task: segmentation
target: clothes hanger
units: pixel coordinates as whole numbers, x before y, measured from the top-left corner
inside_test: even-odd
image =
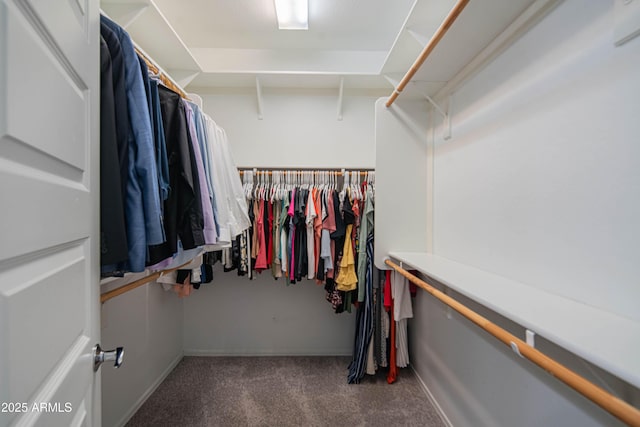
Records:
[[[357,188],[355,171],[351,171],[350,184],[350,190],[353,200],[359,200],[359,194]]]
[[[262,182],[262,172],[258,172],[257,175],[258,180],[256,187],[254,191],[254,197],[256,200],[260,200],[260,193]]]
[[[267,193],[269,185],[269,176],[267,171],[263,171],[263,178],[264,180],[261,192],[261,196],[262,200],[266,201],[267,199]]]
[[[245,197],[249,200],[252,200],[253,183],[254,181],[253,171],[249,171],[247,170],[244,175],[246,179],[245,193]]]
[[[272,171],[271,180],[271,185],[269,190],[270,202],[273,203],[275,199],[275,195],[276,185],[275,186],[278,171]]]

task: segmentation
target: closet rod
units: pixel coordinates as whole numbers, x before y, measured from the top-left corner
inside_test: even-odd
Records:
[[[161,82],[167,87],[180,95],[183,99],[189,99],[185,91],[158,65],[134,42],[134,47],[136,52],[140,55],[147,65],[150,71],[157,75]]]
[[[423,289],[495,337],[502,342],[516,351],[523,357],[531,361],[595,403],[630,426],[640,427],[640,410],[602,389],[558,362],[496,325],[459,302],[435,288],[426,282],[418,278],[393,262],[387,259],[384,263],[410,281]]]
[[[339,176],[342,176],[343,169],[336,168],[318,169],[313,168],[309,169],[301,168],[297,169],[277,168],[272,169],[257,169],[257,173],[262,174],[272,175],[273,171],[280,172],[292,172],[294,173],[299,171],[304,172],[311,172],[315,174],[321,174],[325,172],[337,172]],[[374,169],[366,169],[359,168],[355,169],[344,169],[345,172],[353,172],[355,171],[360,173],[360,175],[364,177],[368,173],[374,172]],[[242,176],[246,171],[252,172],[254,170],[251,168],[244,168],[239,170],[239,174]]]
[[[430,54],[444,36],[448,30],[453,24],[470,0],[458,0],[458,1],[451,10],[425,47],[405,75],[399,84],[392,93],[386,103],[386,107],[390,107],[402,91],[411,80],[415,74],[420,68]]]
[[[174,268],[169,269],[156,272],[127,284],[101,294],[100,297],[100,302],[103,303],[118,296],[144,285],[151,282],[156,280],[164,274],[169,273],[184,267],[192,262],[192,260],[186,263]]]

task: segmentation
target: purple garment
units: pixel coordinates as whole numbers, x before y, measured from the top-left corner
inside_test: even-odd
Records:
[[[217,243],[217,236],[211,201],[208,195],[208,191],[206,191],[208,187],[206,175],[202,158],[195,125],[194,113],[192,108],[187,101],[182,100],[186,113],[189,134],[195,156],[197,167],[198,181],[201,189],[200,194],[204,220],[204,231],[205,244],[213,244]]]

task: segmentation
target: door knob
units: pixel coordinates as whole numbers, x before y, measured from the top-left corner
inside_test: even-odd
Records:
[[[122,365],[124,356],[124,347],[118,347],[114,350],[108,351],[103,351],[98,343],[94,348],[94,370],[96,372],[103,362],[108,361],[114,361],[114,367],[118,368]]]

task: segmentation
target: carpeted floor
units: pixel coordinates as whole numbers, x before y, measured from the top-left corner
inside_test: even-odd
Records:
[[[401,369],[396,383],[389,385],[386,381],[386,369],[374,376],[365,376],[361,384],[347,385],[347,369],[350,357],[185,357],[131,419],[127,426],[172,426],[350,426],[445,426],[429,402],[410,369]]]

